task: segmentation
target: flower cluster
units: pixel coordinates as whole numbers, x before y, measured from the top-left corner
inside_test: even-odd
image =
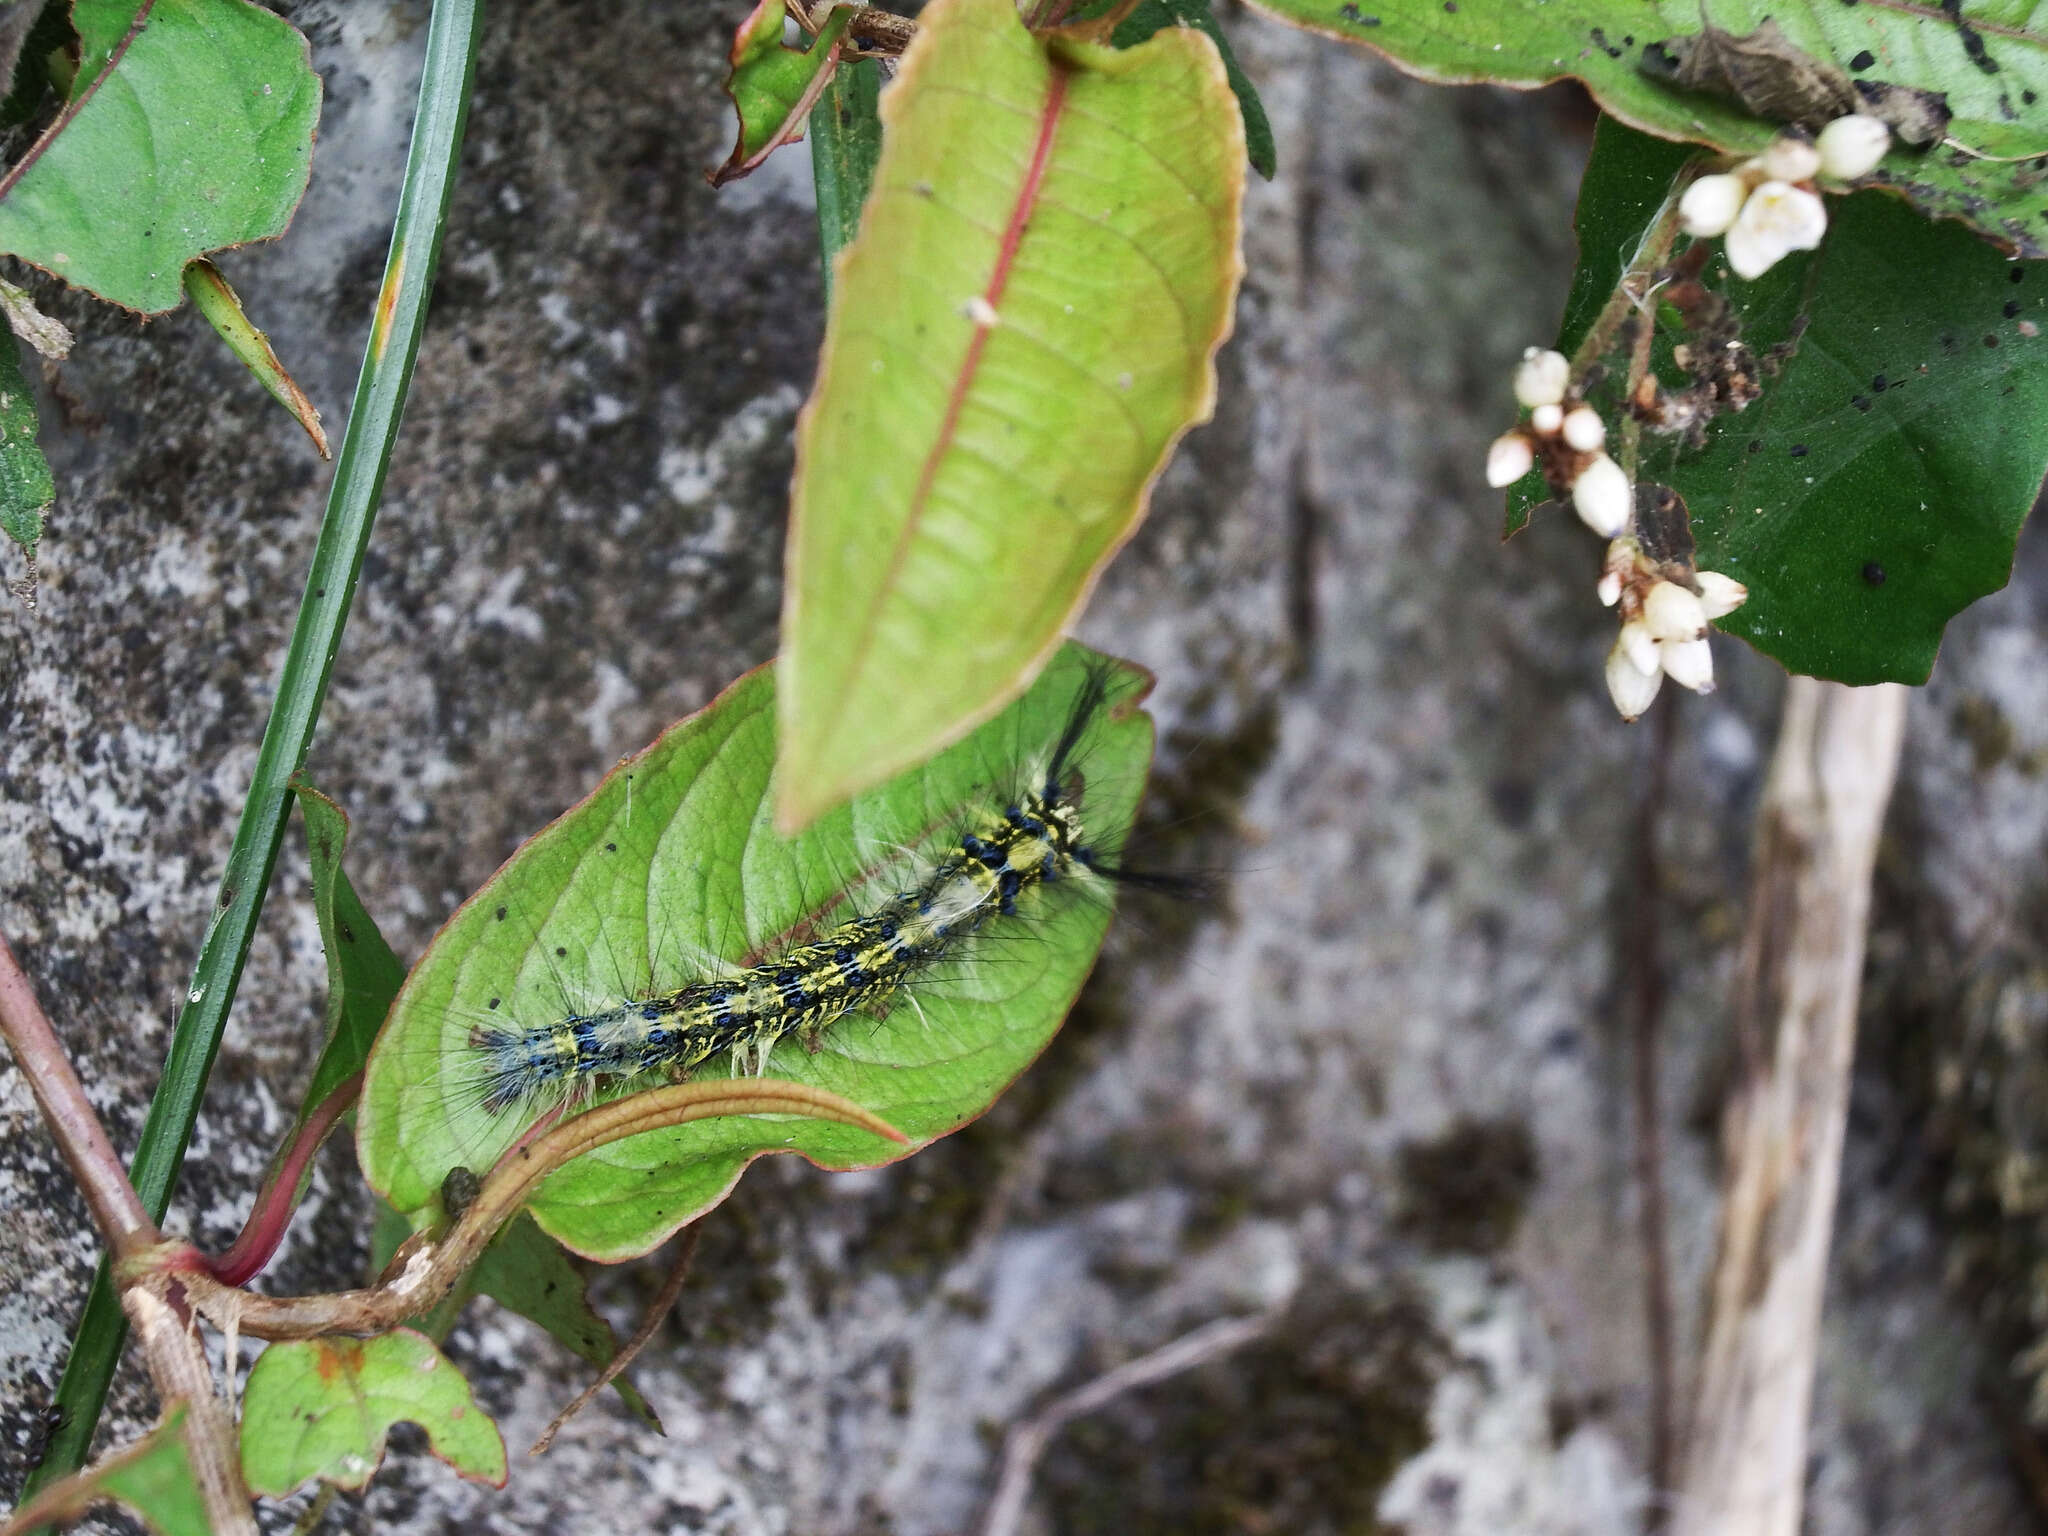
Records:
[[[1763,153],[1726,172],[1701,177],[1689,186],[1679,202],[1679,222],[1686,233],[1699,238],[1726,236],[1726,252],[1731,269],[1744,280],[1758,277],[1792,251],[1816,249],[1826,229],[1826,210],[1813,181],[1817,175],[1839,182],[1855,181],[1871,173],[1890,147],[1890,128],[1878,118],[1853,113],[1830,122],[1813,141],[1790,133],[1779,136]]]
[[[1580,516],[1595,532],[1612,539],[1626,528],[1631,516],[1632,491],[1626,474],[1604,451],[1606,424],[1592,407],[1571,397],[1569,361],[1556,351],[1529,347],[1514,375],[1514,392],[1519,403],[1530,411],[1527,420],[1492,443],[1485,466],[1489,485],[1503,489],[1528,474],[1541,456],[1547,482],[1561,495],[1568,495]]]
[[[1604,670],[1610,695],[1625,721],[1637,718],[1655,698],[1665,677],[1700,694],[1714,690],[1713,664],[1706,632],[1709,621],[1733,611],[1747,599],[1746,587],[1722,573],[1694,570],[1689,560],[1660,559],[1645,551],[1636,531],[1636,492],[1626,472],[1604,450],[1606,427],[1599,414],[1575,392],[1568,360],[1556,351],[1528,348],[1514,375],[1514,391],[1528,418],[1491,444],[1485,469],[1490,486],[1510,486],[1540,464],[1552,492],[1569,497],[1582,522],[1609,542],[1597,590],[1603,605],[1617,608],[1623,623]]]
[[[1747,600],[1747,588],[1720,572],[1683,570],[1648,559],[1634,535],[1623,535],[1610,542],[1598,590],[1602,603],[1619,608],[1623,624],[1604,666],[1610,696],[1624,720],[1634,721],[1656,697],[1665,677],[1702,695],[1714,691],[1713,665],[1707,634],[1708,623],[1731,612]]]

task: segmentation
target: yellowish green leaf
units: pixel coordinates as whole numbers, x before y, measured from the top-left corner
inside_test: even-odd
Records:
[[[1239,220],[1246,154],[1242,121],[1217,49],[1200,31],[1170,27],[1129,51],[1028,33],[1010,0],[934,0],[883,104],[884,148],[857,238],[841,255],[818,381],[800,421],[783,624],[778,822],[791,828],[928,755],[1015,699],[1052,652],[1102,566],[1135,528],[1172,445],[1214,405],[1214,353],[1228,332],[1240,273]]]

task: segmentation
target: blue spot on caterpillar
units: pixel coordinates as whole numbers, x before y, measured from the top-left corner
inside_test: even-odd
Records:
[[[896,890],[817,936],[765,959],[669,990],[523,1028],[488,1022],[471,1029],[468,1042],[480,1059],[481,1106],[495,1116],[515,1107],[587,1094],[595,1085],[684,1076],[714,1057],[729,1053],[737,1070],[762,1072],[775,1045],[792,1037],[813,1048],[827,1027],[855,1012],[884,1016],[912,986],[997,918],[1015,918],[1041,889],[1078,876],[1159,884],[1156,879],[1129,875],[1090,840],[1082,804],[1085,786],[1076,753],[1091,724],[1109,702],[1110,667],[1089,669],[1046,765],[1007,803],[980,816]]]

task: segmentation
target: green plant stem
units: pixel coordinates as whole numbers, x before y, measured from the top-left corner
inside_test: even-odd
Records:
[[[812,154],[822,262],[827,303],[831,297],[834,261],[839,251],[853,240],[881,148],[878,66],[871,60],[843,60],[830,84],[810,115],[808,129]]]
[[[428,32],[419,103],[389,256],[365,358],[299,613],[211,921],[173,1035],[165,1068],[141,1134],[131,1179],[153,1220],[162,1222],[246,958],[291,805],[289,780],[305,761],[345,624],[400,421],[421,335],[463,136],[482,14],[481,0],[435,0]],[[55,1400],[68,1416],[22,1496],[79,1466],[95,1428],[125,1335],[124,1319],[104,1260],[92,1287]]]

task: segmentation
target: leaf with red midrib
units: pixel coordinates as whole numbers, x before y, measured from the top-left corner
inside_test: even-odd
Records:
[[[1009,0],[935,0],[883,106],[885,145],[859,236],[841,257],[818,383],[800,421],[784,616],[778,821],[793,827],[953,741],[1018,695],[1050,654],[1103,564],[1137,527],[1154,479],[1179,435],[1213,409],[1215,352],[1227,334],[1241,266],[1237,235],[1245,165],[1244,131],[1221,58],[1201,33],[1173,28],[1128,51],[1026,32]]]

